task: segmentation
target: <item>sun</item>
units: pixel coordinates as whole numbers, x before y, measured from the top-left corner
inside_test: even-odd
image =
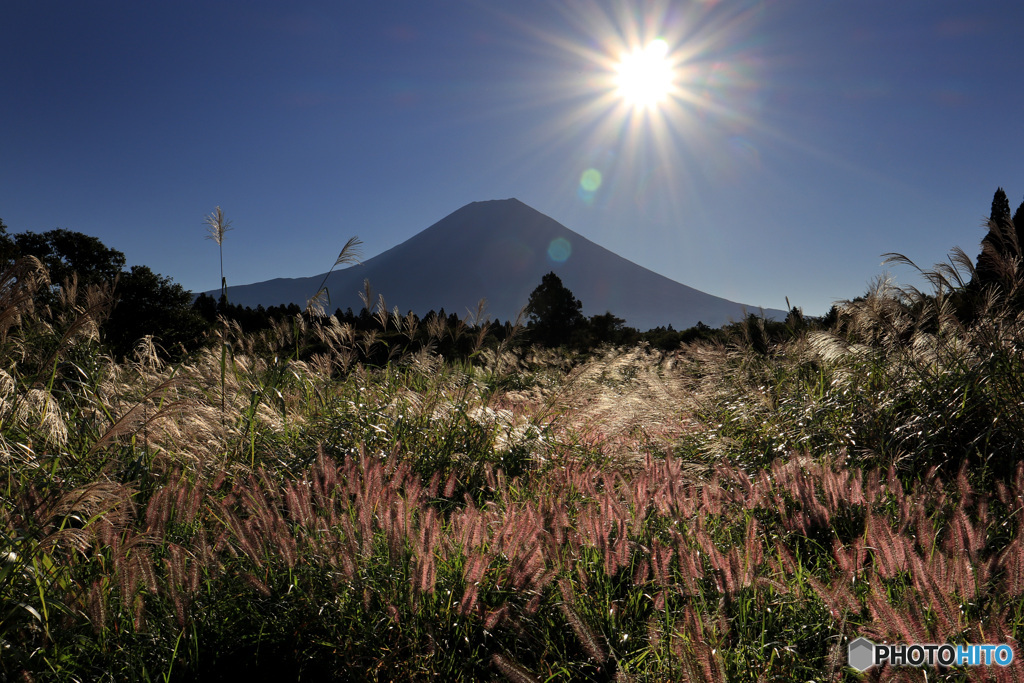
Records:
[[[607,215],[635,208],[668,230],[682,226],[700,207],[707,180],[730,179],[750,166],[760,168],[759,132],[781,140],[778,133],[766,126],[761,111],[770,98],[763,67],[766,57],[758,48],[764,12],[763,3],[729,3],[718,0],[646,0],[642,3],[577,0],[549,3],[558,20],[548,25],[525,21],[510,10],[499,10],[500,16],[525,36],[522,78],[508,81],[506,106],[532,113],[517,163],[532,169],[541,157],[556,167],[564,182],[551,187],[557,196]]]
[[[673,89],[675,77],[673,65],[668,56],[668,43],[662,39],[657,39],[648,43],[645,47],[634,49],[631,53],[623,55],[615,68],[617,91],[626,103],[638,109],[653,109],[667,100]]]

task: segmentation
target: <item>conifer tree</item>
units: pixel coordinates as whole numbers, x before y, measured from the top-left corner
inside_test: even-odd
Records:
[[[553,271],[543,276],[541,284],[531,293],[526,310],[529,317],[529,327],[532,338],[536,341],[547,346],[556,346],[570,343],[573,333],[582,328],[587,322],[582,313],[582,304],[562,282]]]
[[[1016,210],[1011,220],[1017,237],[1018,244],[1021,248],[1022,252],[1024,252],[1024,202],[1023,200]]]
[[[1009,201],[1003,188],[998,187],[994,195],[992,202],[990,216],[990,220],[1001,223],[1011,217]]]
[[[1003,188],[999,187],[994,194],[988,224],[988,232],[982,240],[980,253],[978,257],[975,275],[971,285],[975,287],[991,285],[999,280],[999,262],[1006,257],[1020,256],[1019,241],[1014,225],[1015,221],[1011,218],[1009,201]]]

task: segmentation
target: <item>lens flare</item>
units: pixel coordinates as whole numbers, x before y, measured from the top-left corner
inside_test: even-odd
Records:
[[[590,206],[594,205],[598,191],[601,187],[603,180],[602,172],[591,166],[582,173],[579,184],[576,191],[578,197],[585,205]]]
[[[588,193],[596,193],[600,187],[603,179],[601,172],[594,168],[589,168],[584,171],[581,177],[580,184],[581,189]]]
[[[602,0],[576,0],[551,5],[564,19],[557,31],[523,23],[511,14],[503,15],[529,35],[524,47],[544,57],[546,78],[530,79],[529,91],[509,91],[509,107],[549,107],[556,115],[541,118],[524,133],[523,163],[536,164],[539,157],[549,161],[565,181],[554,186],[559,202],[571,202],[574,208],[614,213],[637,207],[668,229],[676,229],[703,208],[707,180],[729,179],[758,165],[758,151],[768,139],[787,141],[769,125],[762,111],[771,99],[770,81],[766,76],[757,31],[765,12],[764,3],[725,3],[718,0],[647,0],[643,3],[607,3]],[[553,249],[549,256],[558,256],[561,250]]]
[[[549,257],[553,262],[560,263],[564,263],[571,255],[572,249],[571,244],[566,238],[555,238],[549,245],[547,252]]]

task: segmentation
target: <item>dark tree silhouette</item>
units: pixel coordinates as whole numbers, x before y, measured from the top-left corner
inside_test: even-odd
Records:
[[[623,342],[625,320],[616,316],[608,310],[607,312],[601,315],[590,316],[589,323],[592,343],[598,344],[603,343],[611,343],[615,344]]]
[[[582,313],[582,304],[562,282],[553,271],[543,277],[540,285],[531,293],[526,309],[529,321],[528,326],[532,340],[549,347],[568,344],[572,341],[573,334],[585,327],[586,321]]]
[[[994,194],[988,224],[988,232],[982,240],[980,253],[976,263],[976,271],[971,283],[973,289],[988,286],[999,282],[1003,269],[1002,265],[1009,259],[1021,256],[1020,245],[1014,221],[1011,217],[1009,201],[1003,188],[999,187]]]
[[[2,219],[0,219],[0,265],[5,267],[13,263],[17,256],[18,250],[13,238],[7,231],[8,227],[4,224]]]
[[[143,336],[153,335],[172,359],[180,358],[182,346],[193,349],[208,326],[198,311],[192,308],[192,294],[168,278],[155,273],[147,266],[135,266],[125,271],[125,254],[103,244],[98,238],[65,229],[56,229],[41,233],[28,231],[10,236],[0,222],[0,258],[5,266],[20,257],[31,256],[38,258],[49,271],[51,282],[58,286],[75,275],[80,287],[109,283],[114,285],[114,308],[102,326],[101,335],[112,352],[121,357],[129,355]],[[54,302],[53,292],[44,290],[37,294],[45,304]]]
[[[200,293],[193,303],[193,309],[205,320],[212,325],[216,320],[218,309],[217,299],[205,293]]]
[[[156,273],[146,266],[132,266],[130,270],[121,273],[115,292],[117,302],[111,315],[104,328],[104,339],[113,352],[119,356],[129,355],[140,339],[146,335],[152,335],[157,338],[169,357],[174,360],[180,359],[184,350],[196,348],[208,326],[200,312],[192,308],[192,294],[169,278]]]
[[[60,284],[77,272],[79,285],[97,284],[114,281],[125,267],[125,256],[120,251],[106,247],[99,239],[77,232],[64,229],[55,229],[43,233],[23,232],[13,236],[15,257],[32,256],[38,258],[49,271],[51,282]]]
[[[1006,194],[1002,187],[998,187],[993,197],[990,214],[990,219],[995,221],[1002,222],[1010,218],[1010,205]]]
[[[1013,215],[1012,222],[1017,239],[1018,244],[1024,252],[1024,201],[1022,201]]]

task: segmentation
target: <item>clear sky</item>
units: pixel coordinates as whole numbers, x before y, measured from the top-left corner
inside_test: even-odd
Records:
[[[834,300],[858,296],[882,269],[880,255],[895,250],[929,266],[957,245],[976,255],[995,187],[1004,186],[1014,210],[1024,197],[1024,4],[1017,0],[739,0],[625,3],[590,0],[241,1],[11,0],[0,7],[0,216],[13,232],[61,227],[84,232],[197,292],[220,286],[216,244],[204,240],[203,218],[219,204],[234,225],[223,241],[228,284],[324,273],[348,237],[359,235],[367,257],[392,247],[471,201],[514,197],[640,265],[709,293],[754,305],[784,309],[786,297],[809,313],[822,314]],[[623,56],[663,39],[671,90],[660,102],[643,109],[623,99],[616,68]]]

